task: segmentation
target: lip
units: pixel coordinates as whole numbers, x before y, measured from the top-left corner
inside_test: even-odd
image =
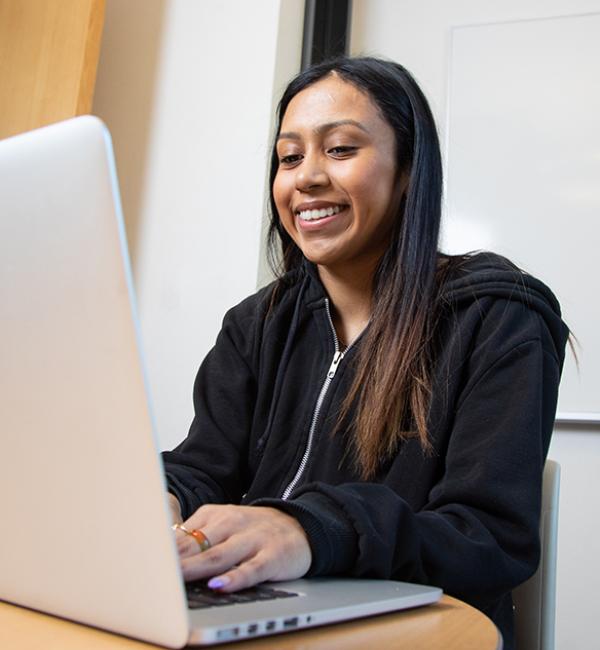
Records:
[[[311,210],[326,209],[332,207],[340,207],[344,208],[348,207],[346,203],[333,202],[329,201],[317,200],[318,201],[303,202],[294,207],[294,215],[298,215],[299,212],[306,210]]]
[[[349,207],[349,204],[336,202],[319,200],[300,203],[295,207],[294,212],[296,227],[303,232],[310,232],[319,231],[346,214]],[[299,217],[299,213],[306,210],[320,210],[334,207],[339,207],[340,211],[335,214],[312,221],[305,221]]]

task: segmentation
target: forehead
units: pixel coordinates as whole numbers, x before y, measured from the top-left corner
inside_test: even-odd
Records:
[[[316,82],[295,95],[288,105],[282,121],[281,131],[293,130],[305,126],[309,128],[325,122],[331,122],[343,119],[353,119],[368,126],[391,129],[368,94],[336,75],[332,74]]]

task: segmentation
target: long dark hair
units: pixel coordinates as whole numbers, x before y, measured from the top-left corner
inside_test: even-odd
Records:
[[[401,439],[418,436],[424,449],[428,449],[427,420],[430,398],[431,346],[438,295],[436,277],[439,265],[438,240],[441,215],[442,169],[440,150],[435,123],[426,99],[411,74],[398,63],[367,57],[358,58],[342,57],[321,63],[301,73],[288,84],[278,108],[277,136],[288,104],[296,94],[333,72],[368,95],[396,135],[397,183],[408,177],[408,184],[400,205],[390,241],[374,276],[371,320],[358,351],[355,377],[341,409],[338,424],[351,413],[351,406],[357,401],[353,422],[354,449],[359,470],[364,478],[373,477],[382,462],[393,453]],[[282,226],[276,208],[272,190],[279,163],[276,151],[273,146],[270,171],[270,199],[269,262],[278,276],[302,265],[302,252]]]

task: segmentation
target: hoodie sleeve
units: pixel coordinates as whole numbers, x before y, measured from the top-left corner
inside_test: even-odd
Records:
[[[249,434],[256,394],[255,360],[260,324],[256,297],[252,297],[226,313],[215,345],[201,365],[195,381],[193,394],[195,415],[186,439],[172,451],[163,454],[168,490],[179,499],[184,519],[188,517],[200,506],[207,503],[238,503],[247,483],[247,465]]]
[[[552,429],[562,359],[542,318],[522,304],[499,300],[491,307],[470,348],[460,389],[454,402],[445,449],[437,447],[437,453],[444,456],[441,475],[431,485],[423,508],[413,509],[393,482],[340,484],[310,483],[297,490],[291,500],[278,506],[297,517],[307,533],[313,552],[312,575],[333,573],[395,579],[433,584],[483,609],[533,574],[539,561],[539,513],[541,501],[541,476]]]

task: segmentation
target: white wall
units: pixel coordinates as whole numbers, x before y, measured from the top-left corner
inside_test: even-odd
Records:
[[[112,133],[120,179],[149,376],[161,447],[170,449],[186,435],[192,415],[191,390],[198,365],[213,344],[225,310],[256,290],[263,220],[265,183],[275,92],[278,96],[283,82],[299,71],[304,0],[226,0],[218,2],[177,0],[108,0],[93,112],[104,119]]]
[[[351,46],[352,53],[377,54],[396,60],[406,66],[417,78],[431,102],[444,142],[447,95],[447,76],[451,26],[521,19],[569,15],[600,11],[600,0],[506,0],[491,2],[470,0],[354,0]],[[562,465],[562,478],[559,523],[559,544],[556,647],[560,650],[582,650],[598,646],[596,624],[598,595],[600,587],[600,558],[597,541],[600,537],[600,519],[597,501],[600,489],[600,430],[598,426],[577,427],[562,425],[556,427],[549,455]]]
[[[596,427],[559,425],[555,430],[548,456],[561,463],[561,484],[559,522],[557,594],[557,650],[586,650],[599,647],[598,634],[598,603],[600,591],[600,556],[599,552],[600,524],[598,498],[600,494],[600,430]]]

